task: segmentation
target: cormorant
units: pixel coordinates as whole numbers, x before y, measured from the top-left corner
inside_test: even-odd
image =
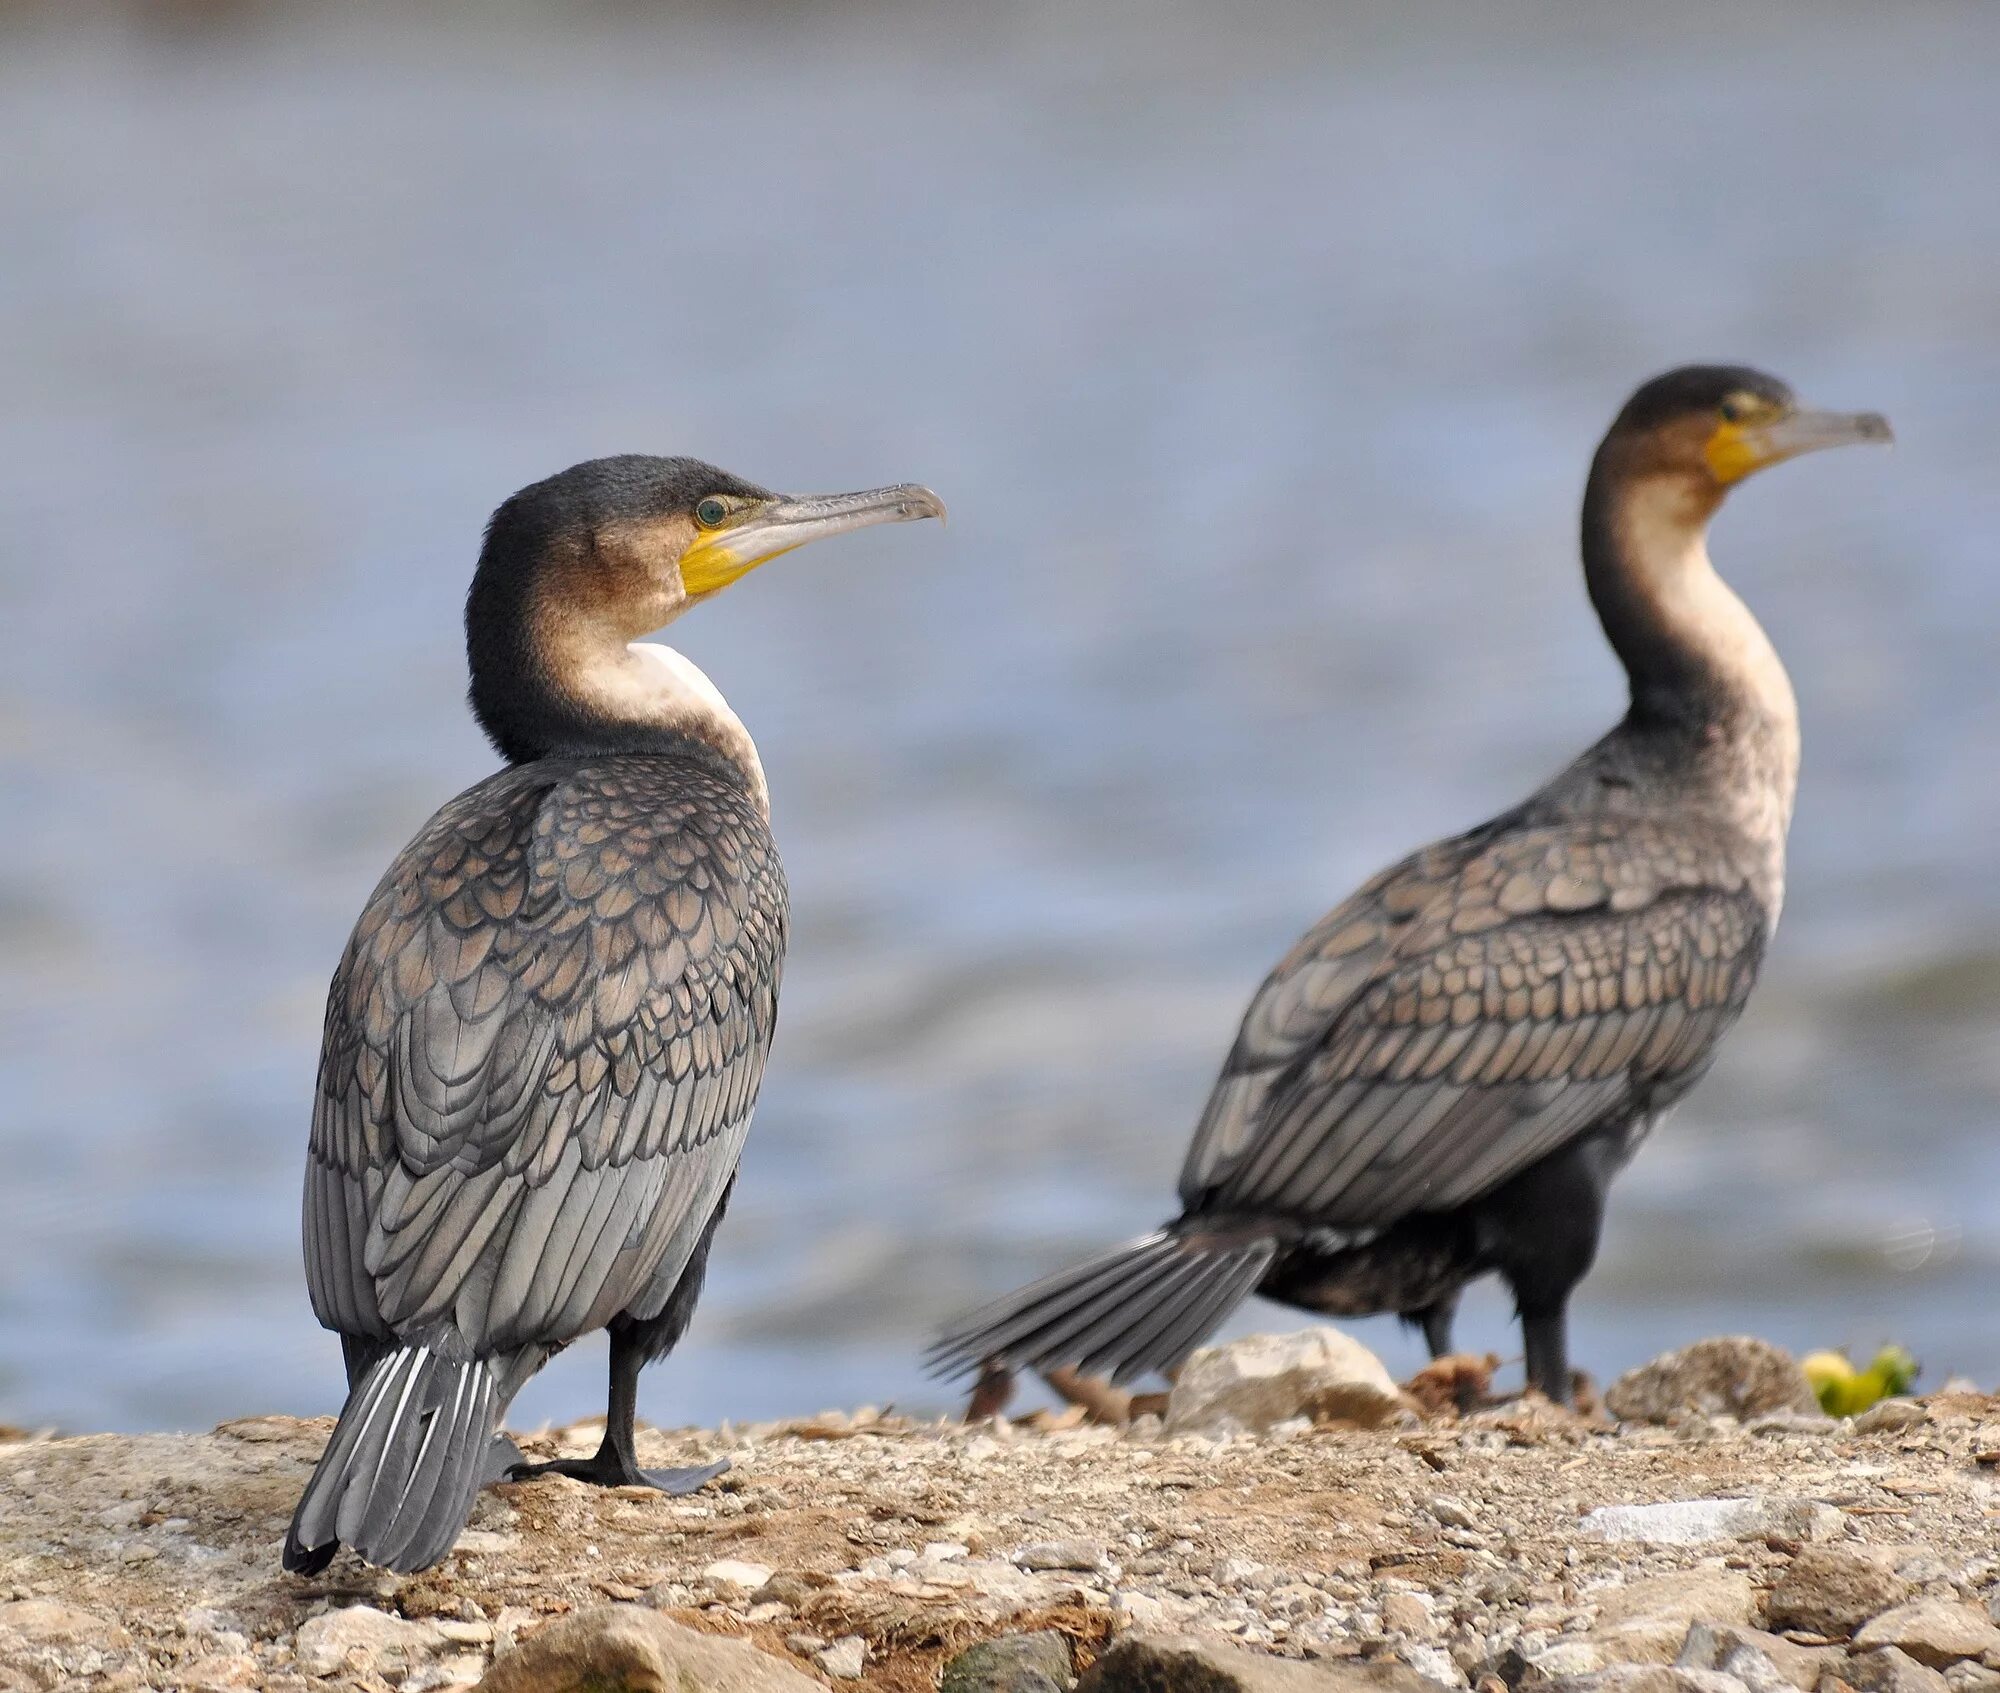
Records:
[[[1794,690],[1762,627],[1711,566],[1705,531],[1729,489],[1756,470],[1810,450],[1891,438],[1881,416],[1802,410],[1785,384],[1749,368],[1687,366],[1644,383],[1619,413],[1594,457],[1582,506],[1584,581],[1608,639],[1630,677],[1630,710],[1609,734],[1518,807],[1384,870],[1305,935],[1254,996],[1188,1151],[1180,1182],[1181,1214],[1161,1230],[1043,1280],[966,1317],[931,1349],[941,1371],[1073,1368],[1123,1381],[1150,1369],[1170,1372],[1251,1292],[1334,1317],[1394,1312],[1422,1328],[1434,1356],[1448,1351],[1457,1300],[1467,1281],[1496,1271],[1510,1287],[1524,1328],[1528,1381],[1557,1402],[1569,1398],[1566,1303],[1596,1256],[1607,1186],[1654,1123],[1701,1078],[1746,1001],[1779,912],[1800,745]]]
[[[722,1469],[641,1472],[633,1450],[637,1373],[676,1344],[689,1321],[737,1168],[773,1030],[787,927],[786,887],[769,826],[766,781],[750,735],[703,672],[672,648],[638,641],[783,551],[867,525],[945,515],[934,493],[909,485],[835,496],[784,498],[694,459],[629,456],[585,462],[514,494],[492,516],[465,609],[471,710],[507,764],[439,810],[389,868],[357,922],[329,989],[304,1196],[304,1254],[315,1315],[342,1338],[350,1392],[283,1549],[285,1568],[312,1573],[344,1543],[372,1563],[405,1572],[436,1564],[457,1540],[482,1481],[554,1471],[593,1483],[690,1491]],[[556,1351],[598,1328],[611,1333],[609,1415],[594,1457],[529,1466],[496,1429],[513,1395]]]

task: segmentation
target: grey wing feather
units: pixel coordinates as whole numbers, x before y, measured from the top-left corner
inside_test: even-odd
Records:
[[[1269,1093],[1301,1055],[1321,1042],[1356,993],[1368,983],[1402,931],[1432,903],[1500,822],[1436,843],[1378,874],[1306,933],[1261,985],[1248,1009],[1185,1158],[1179,1189],[1183,1201],[1191,1205],[1244,1153],[1258,1127]]]
[[[1484,1194],[1576,1135],[1619,1114],[1663,1109],[1697,1081],[1746,999],[1761,960],[1768,920],[1730,843],[1693,828],[1624,822],[1513,828],[1489,834],[1430,884],[1415,913],[1395,926],[1364,910],[1375,935],[1350,955],[1366,961],[1318,1029],[1259,1081],[1254,1112],[1210,1148],[1191,1205],[1297,1216],[1328,1227],[1379,1228],[1417,1210],[1447,1210]]]
[[[320,1321],[350,1335],[445,1334],[479,1355],[576,1338],[624,1311],[651,1316],[665,1301],[736,1169],[775,1021],[786,921],[783,875],[762,817],[733,783],[691,760],[633,758],[555,770],[542,766],[504,772],[445,807],[391,869],[364,912],[331,987],[307,1178],[305,1224],[308,1277]]]

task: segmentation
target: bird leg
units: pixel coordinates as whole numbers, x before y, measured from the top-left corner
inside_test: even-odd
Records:
[[[1448,1355],[1452,1352],[1453,1331],[1459,1302],[1458,1294],[1454,1292],[1419,1310],[1404,1313],[1404,1320],[1418,1326],[1423,1333],[1432,1361]]]
[[[1001,1359],[989,1359],[982,1365],[963,1419],[968,1424],[1002,1414],[1012,1397],[1015,1380],[1014,1370]]]
[[[643,1348],[622,1334],[613,1333],[610,1388],[604,1437],[597,1452],[589,1458],[517,1464],[506,1475],[513,1482],[551,1473],[598,1486],[651,1488],[673,1497],[693,1493],[731,1468],[727,1458],[706,1466],[645,1470],[637,1465],[634,1440],[637,1378],[646,1358]]]
[[[1521,1315],[1525,1344],[1527,1382],[1529,1386],[1542,1392],[1552,1403],[1565,1406],[1571,1404],[1572,1382],[1567,1356],[1565,1308],[1558,1306],[1551,1310],[1522,1310]]]

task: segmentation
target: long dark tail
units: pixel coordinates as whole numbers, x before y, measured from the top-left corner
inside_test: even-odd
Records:
[[[930,1369],[941,1375],[963,1375],[990,1361],[1045,1370],[1066,1366],[1122,1384],[1149,1370],[1169,1372],[1206,1339],[1259,1283],[1279,1246],[1269,1235],[1189,1231],[1164,1230],[1126,1244],[1028,1286],[969,1315],[936,1341],[925,1357]]]
[[[352,1388],[329,1442],[296,1510],[282,1556],[285,1569],[308,1574],[323,1569],[343,1542],[372,1564],[404,1574],[428,1567],[445,1557],[465,1525],[481,1483],[496,1425],[503,1408],[492,1360],[450,1361],[427,1346],[411,1345],[389,1353],[374,1363]]]

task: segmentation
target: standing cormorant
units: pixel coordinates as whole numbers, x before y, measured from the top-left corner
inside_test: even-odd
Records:
[[[830,497],[783,498],[694,459],[627,456],[583,463],[513,495],[493,515],[465,608],[471,708],[507,766],[442,807],[389,868],[358,920],[329,990],[305,1188],[303,1245],[315,1314],[342,1337],[350,1393],[291,1524],[283,1564],[310,1574],[345,1543],[370,1562],[403,1572],[436,1564],[458,1538],[483,1479],[554,1471],[590,1482],[686,1491],[719,1470],[641,1472],[633,1454],[637,1373],[676,1344],[693,1313],[714,1231],[728,1200],[773,1030],[787,925],[786,887],[770,832],[765,778],[750,735],[706,675],[673,649],[638,641],[780,552],[862,526],[944,515],[936,495],[912,485]],[[598,1328],[611,1334],[608,1424],[593,1458],[529,1466],[496,1429],[516,1391],[559,1349]]]
[[[1385,870],[1305,935],[1255,995],[1194,1137],[1180,1179],[1181,1216],[1162,1229],[995,1302],[950,1329],[930,1355],[942,1370],[1070,1367],[1124,1381],[1148,1369],[1170,1371],[1251,1292],[1329,1316],[1399,1312],[1443,1354],[1463,1284],[1491,1271],[1508,1282],[1524,1328],[1528,1381],[1555,1401],[1569,1398],[1566,1304],[1596,1255],[1607,1185],[1656,1120],[1700,1079],[1745,1003],[1779,912],[1799,753],[1797,706],[1787,674],[1758,622],[1710,565],[1705,531],[1730,487],[1758,469],[1811,450],[1891,437],[1883,418],[1802,410],[1785,384],[1749,368],[1686,367],[1646,382],[1619,413],[1594,457],[1581,514],[1584,578],[1607,637],[1630,677],[1631,708],[1615,729],[1520,806]]]

